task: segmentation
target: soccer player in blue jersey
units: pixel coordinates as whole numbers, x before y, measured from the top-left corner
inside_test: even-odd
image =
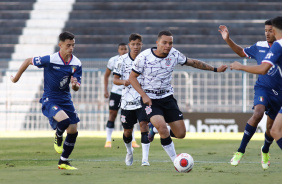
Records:
[[[41,57],[35,57],[26,59],[20,67],[16,75],[11,77],[11,81],[15,83],[19,80],[24,71],[31,65],[37,66],[39,68],[44,68],[44,90],[43,97],[39,100],[42,105],[42,111],[45,116],[48,117],[50,124],[55,131],[56,128],[54,147],[57,152],[61,154],[58,164],[59,169],[75,170],[77,169],[70,164],[68,160],[69,156],[73,151],[78,133],[77,128],[77,123],[80,121],[77,114],[71,99],[69,84],[71,83],[71,88],[75,91],[79,90],[81,82],[82,68],[80,60],[72,54],[75,46],[75,36],[69,32],[64,32],[59,35],[59,44],[60,49],[59,52]],[[63,145],[63,134],[66,129],[67,135]]]
[[[273,139],[270,133],[270,129],[277,114],[279,110],[280,106],[280,102],[276,99],[276,95],[273,96],[273,98],[269,98],[269,93],[276,94],[271,90],[275,88],[275,84],[268,82],[277,80],[277,73],[266,75],[259,75],[255,86],[254,87],[255,94],[254,99],[254,107],[253,105],[254,112],[252,116],[248,121],[245,128],[243,137],[240,146],[237,151],[233,156],[231,160],[231,165],[236,166],[239,164],[245,152],[247,145],[254,134],[259,123],[262,119],[265,111],[267,118],[267,128],[265,134],[265,141],[262,150],[261,161],[263,169],[268,169],[270,163],[269,158],[269,148],[273,141]],[[253,45],[244,49],[240,46],[235,43],[232,39],[230,39],[228,30],[226,26],[222,25],[219,28],[220,34],[221,32],[223,38],[235,53],[242,57],[249,57],[255,59],[257,62],[257,64],[261,64],[262,61],[270,49],[274,41],[276,40],[273,34],[271,20],[267,20],[265,23],[265,33],[266,41],[259,41]]]
[[[281,102],[282,90],[282,70],[281,72],[282,64],[282,17],[277,17],[272,20],[272,31],[277,41],[274,42],[270,50],[262,61],[259,65],[252,66],[248,66],[240,64],[239,62],[235,62],[230,65],[230,69],[241,70],[245,71],[250,73],[263,75],[268,76],[275,76],[275,78],[269,78],[268,82],[269,90],[266,97],[271,99],[273,98],[280,102],[280,107],[278,110],[279,112],[275,119],[273,124],[270,130],[270,134],[276,141],[279,147],[282,149],[282,112],[281,108],[282,104]]]

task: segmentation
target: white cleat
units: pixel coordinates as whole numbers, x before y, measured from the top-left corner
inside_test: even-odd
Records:
[[[140,166],[150,166],[150,163],[147,161],[142,161],[142,165]]]
[[[132,153],[130,154],[128,153],[126,154],[125,163],[127,166],[131,166],[133,163],[133,147],[132,149]]]

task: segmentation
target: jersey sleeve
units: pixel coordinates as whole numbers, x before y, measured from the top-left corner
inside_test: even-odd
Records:
[[[246,57],[247,57],[251,58],[256,59],[257,48],[255,43],[254,45],[253,45],[249,47],[244,48],[243,51],[245,53]]]
[[[262,62],[268,63],[272,65],[280,64],[277,62],[281,61],[280,62],[282,61],[278,59],[282,56],[282,47],[279,43],[275,42],[274,43],[269,51]]]
[[[187,57],[183,54],[181,52],[177,53],[179,54],[178,60],[178,64],[183,65],[187,62]]]
[[[140,74],[144,71],[145,57],[143,55],[139,54],[135,59],[133,65],[132,70],[137,73]]]
[[[75,77],[76,78],[78,83],[80,84],[78,85],[81,85],[82,71],[82,66],[78,66],[73,75],[73,77]]]
[[[110,58],[108,62],[107,67],[109,70],[113,71],[115,67],[114,65],[115,63],[113,58],[114,57]]]
[[[33,65],[39,67],[37,68],[41,68],[49,64],[50,62],[50,55],[46,55],[48,56],[39,57],[41,56],[35,57],[33,57],[32,62]]]
[[[117,61],[113,71],[113,75],[115,75],[122,76],[123,70],[123,61],[122,57],[119,57]]]

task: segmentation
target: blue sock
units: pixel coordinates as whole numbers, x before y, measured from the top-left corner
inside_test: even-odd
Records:
[[[243,138],[241,142],[241,144],[238,150],[238,152],[245,153],[245,150],[247,145],[252,137],[256,130],[256,127],[253,127],[247,123],[245,129]]]
[[[65,158],[68,158],[69,156],[72,152],[73,151],[77,136],[78,136],[78,132],[74,134],[67,134],[63,147],[63,152],[61,156]]]
[[[281,150],[282,148],[282,138],[280,138],[280,139],[276,141],[276,142],[280,148]]]
[[[57,123],[57,128],[56,132],[58,136],[62,136],[62,135],[64,132],[68,127],[70,123],[70,119],[68,118],[64,120]]]
[[[263,154],[264,153],[268,153],[269,152],[269,148],[272,143],[274,139],[271,137],[269,137],[265,132],[265,140],[264,145],[262,149]]]

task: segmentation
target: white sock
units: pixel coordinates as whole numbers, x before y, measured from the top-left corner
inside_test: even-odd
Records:
[[[68,161],[68,158],[65,158],[61,156],[60,159],[63,161]]]
[[[172,161],[173,163],[174,161],[174,160],[176,157],[177,156],[176,153],[175,149],[174,144],[172,141],[171,144],[163,146],[164,145],[162,145],[164,149],[167,153]]]
[[[142,162],[147,161],[148,161],[149,152],[150,144],[151,143],[144,144],[146,143],[141,143],[142,145]]]
[[[133,127],[132,134],[132,141],[135,141],[136,142],[134,134],[134,129]]]
[[[106,127],[107,139],[106,140],[107,142],[112,140],[112,133],[114,130],[114,128],[110,128]]]
[[[133,154],[132,143],[132,142],[128,143],[125,143],[126,149],[127,149],[127,153],[132,154]]]

